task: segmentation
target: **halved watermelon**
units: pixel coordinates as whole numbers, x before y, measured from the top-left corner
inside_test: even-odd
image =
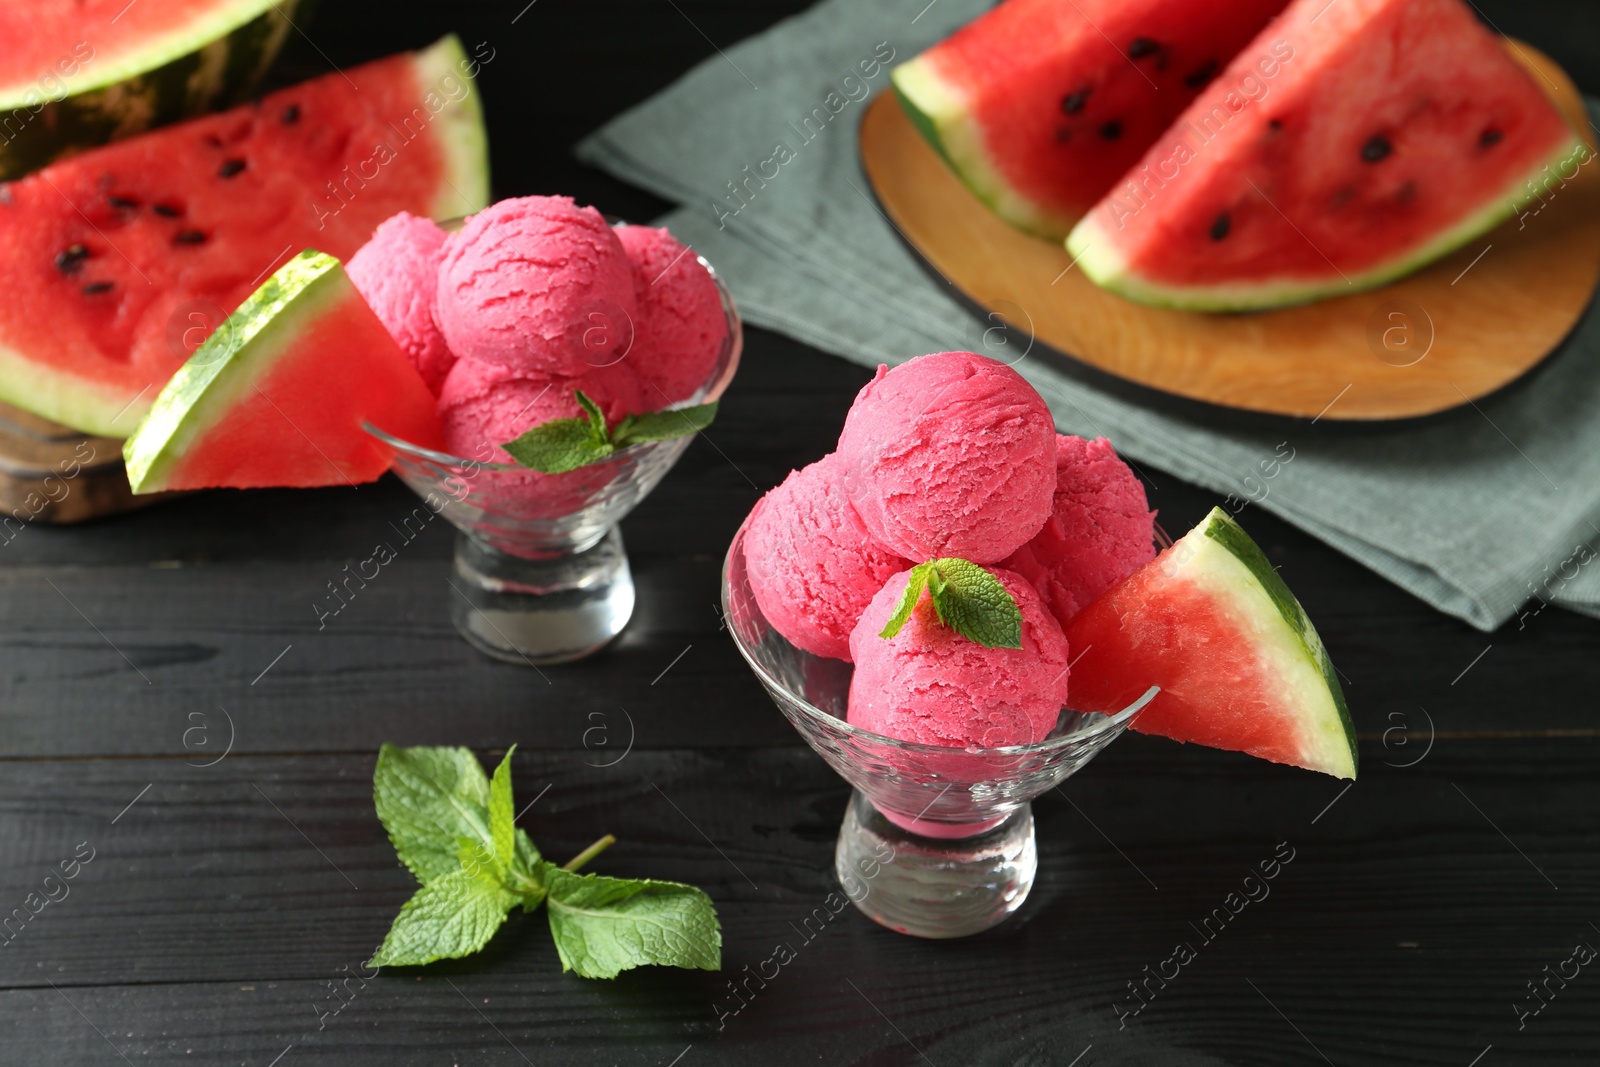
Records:
[[[1083,610],[1065,629],[1074,657],[1068,703],[1076,709],[1112,714],[1130,705],[1154,684],[1161,692],[1132,720],[1132,729],[1354,779],[1357,759],[1354,731],[1333,665],[1309,618],[1253,540],[1219,507],[1188,534]]]
[[[49,162],[71,148],[97,145],[240,101],[272,63],[304,6],[299,0],[53,0],[0,4],[0,39],[7,43],[0,55],[0,179],[11,178]]]
[[[1571,179],[1593,154],[1528,73],[1461,0],[1296,0],[1184,114],[1127,178],[1071,234],[1066,245],[1091,279],[1137,301],[1195,309],[1240,310],[1276,306],[1371,288],[1417,269],[1508,218],[1539,191]],[[1282,61],[1263,68],[1254,59],[1269,52]]]
[[[166,384],[142,423],[123,446],[128,478],[135,493],[180,489],[341,485],[373,481],[388,468],[393,452],[361,428],[366,421],[393,435],[429,447],[443,447],[433,397],[413,366],[332,257],[309,249],[294,258],[245,301]]]
[[[289,256],[311,245],[342,259],[354,254],[380,222],[399,211],[444,218],[480,210],[487,201],[486,146],[478,104],[459,42],[450,36],[429,49],[360,66],[269,95],[253,105],[167,128],[77,156],[0,188],[0,398],[88,433],[126,437],[168,378],[213,328]]]
[[[893,72],[892,79],[902,103],[923,134],[970,188],[1004,218],[1022,228],[1059,239],[1105,193],[1175,117],[1287,0],[1234,0],[1223,13],[1191,0],[1007,0]]]

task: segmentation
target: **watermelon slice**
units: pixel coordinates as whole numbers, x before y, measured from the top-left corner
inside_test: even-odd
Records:
[[[386,471],[393,453],[361,428],[366,421],[400,439],[442,448],[434,398],[413,366],[351,284],[337,259],[308,249],[279,270],[208,339],[166,385],[123,451],[129,480],[136,494],[176,489],[341,485],[373,481]]]
[[[136,425],[161,387],[217,323],[293,253],[310,246],[344,259],[364,244],[377,224],[401,210],[441,218],[480,210],[487,202],[487,170],[480,112],[459,42],[451,36],[429,49],[346,70],[264,97],[259,104],[184,123],[76,156],[0,188],[0,385],[0,399],[89,433],[122,438]]]
[[[1008,0],[893,72],[892,79],[903,105],[928,140],[974,193],[1015,226],[1058,239],[1100,198],[1242,46],[1284,6],[1286,0],[1233,0],[1223,18],[1210,6],[1190,0]]]
[[[1100,284],[1141,302],[1207,310],[1241,310],[1276,306],[1371,288],[1412,271],[1492,228],[1535,196],[1573,177],[1592,153],[1528,73],[1460,0],[1296,0],[1145,155],[1140,166],[1079,224],[1066,243],[1085,272]]]
[[[1308,617],[1256,544],[1218,507],[1192,531],[1084,609],[1065,629],[1074,657],[1068,702],[1076,709],[1111,714],[1126,708],[1155,684],[1161,691],[1131,723],[1132,729],[1354,779],[1357,759],[1354,731],[1332,662]]]
[[[0,55],[0,179],[10,178],[47,163],[71,148],[97,145],[241,100],[272,63],[303,8],[298,0],[49,0],[0,5],[0,39],[7,43]]]

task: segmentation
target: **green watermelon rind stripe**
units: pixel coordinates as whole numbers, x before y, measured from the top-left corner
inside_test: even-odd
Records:
[[[276,57],[290,31],[292,19],[305,0],[280,0],[276,3],[243,0],[189,26],[152,49],[143,49],[119,62],[102,64],[98,58],[90,62],[82,75],[66,79],[67,96],[45,102],[37,113],[26,103],[29,92],[38,89],[36,80],[0,91],[0,180],[7,180],[42,167],[73,148],[90,147],[235,104],[252,89]]]
[[[435,137],[445,159],[445,188],[440,190],[433,211],[434,218],[443,221],[481,211],[489,204],[490,174],[487,137],[477,83],[465,73],[469,59],[462,43],[455,34],[449,34],[415,56],[415,69],[419,83],[427,90],[437,89],[446,77],[453,77],[468,90],[461,100],[448,105],[435,120],[444,128]]]
[[[1554,153],[1520,175],[1480,209],[1416,249],[1352,277],[1335,272],[1320,280],[1226,284],[1217,286],[1179,286],[1147,280],[1133,272],[1116,248],[1114,239],[1100,223],[1098,207],[1085,216],[1067,237],[1064,245],[1082,271],[1101,287],[1143,304],[1180,310],[1214,312],[1245,311],[1275,308],[1370,290],[1398,280],[1445,256],[1511,218],[1536,197],[1526,189],[1528,183],[1563,162],[1581,157],[1585,163],[1595,152],[1577,135]]]
[[[1060,239],[1073,223],[1038,204],[1006,181],[982,145],[982,135],[961,100],[961,92],[936,71],[925,54],[894,68],[890,79],[900,104],[914,126],[969,191],[1004,220],[1017,228],[1044,238]]]
[[[1260,548],[1222,508],[1214,508],[1202,524],[1180,541],[1180,545],[1199,535],[1216,544],[1246,571],[1251,583],[1266,599],[1290,634],[1301,659],[1317,671],[1325,690],[1348,752],[1348,776],[1354,779],[1358,764],[1358,754],[1353,723],[1334,667],[1323,643],[1306,613]],[[1308,718],[1313,708],[1292,709],[1302,719]],[[1322,729],[1335,725],[1331,720],[1317,725]],[[1265,619],[1257,619],[1262,626],[1269,625]],[[1335,769],[1322,767],[1330,773]]]
[[[191,444],[227,418],[242,394],[267,374],[309,322],[355,294],[336,258],[308,249],[280,268],[196,351],[165,386],[123,449],[128,479],[135,494],[162,490],[175,463],[188,453]]]

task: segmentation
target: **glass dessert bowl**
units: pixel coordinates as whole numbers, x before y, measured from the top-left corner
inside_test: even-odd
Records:
[[[723,569],[723,609],[736,645],[772,699],[806,741],[854,789],[837,842],[834,870],[851,901],[872,919],[899,932],[933,939],[971,935],[999,924],[1023,904],[1031,889],[1038,864],[1031,800],[1064,781],[1125,730],[1130,720],[1158,691],[1154,686],[1132,705],[1113,716],[1063,710],[1048,738],[1033,744],[985,748],[958,748],[903,741],[852,726],[846,720],[852,665],[799,650],[770,625],[751,591],[743,548],[745,530],[742,526],[729,548]]]
[[[469,644],[487,655],[507,662],[540,665],[572,661],[596,652],[624,629],[634,610],[635,590],[618,523],[658,485],[693,440],[693,435],[632,445],[599,462],[559,476],[559,486],[550,489],[551,477],[520,466],[437,451],[394,437],[367,423],[365,430],[394,450],[391,468],[423,501],[423,505],[458,529],[453,566],[452,622]],[[668,409],[707,404],[720,398],[736,373],[742,350],[742,326],[730,292],[710,264],[696,256],[715,282],[728,326],[722,348],[708,377],[694,394]]]

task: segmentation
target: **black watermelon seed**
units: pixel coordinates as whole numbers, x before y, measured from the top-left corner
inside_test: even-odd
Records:
[[[1054,138],[1057,143],[1064,144],[1070,142],[1072,135],[1072,129],[1063,127],[1057,129],[1055,133]]]
[[[110,291],[114,288],[114,283],[106,281],[96,282],[83,286],[82,291],[84,295],[98,295],[106,293]]]
[[[57,269],[66,274],[78,273],[89,254],[87,249],[82,243],[76,243],[59,252],[54,261]]]
[[[1209,233],[1212,241],[1220,241],[1227,237],[1231,228],[1231,220],[1227,211],[1219,214],[1212,224]]]
[[[1480,147],[1487,148],[1499,143],[1503,138],[1503,133],[1499,130],[1494,128],[1490,128],[1483,131],[1479,139],[1479,143]]]
[[[1281,120],[1275,119],[1271,119],[1268,123],[1269,130],[1274,133],[1281,131],[1283,127]]]
[[[139,202],[135,199],[113,195],[108,198],[109,204],[114,208],[121,210],[128,210],[135,209],[139,206]]]
[[[197,230],[185,230],[178,233],[174,239],[174,244],[187,245],[194,245],[203,244],[207,239],[206,235],[202,232]]]
[[[1092,92],[1092,87],[1086,86],[1064,97],[1061,104],[1062,111],[1067,114],[1076,114],[1082,110]]]
[[[1121,121],[1117,120],[1113,120],[1103,124],[1099,129],[1100,136],[1107,140],[1117,140],[1121,135],[1123,131],[1123,125]]]
[[[299,120],[301,112],[298,104],[291,104],[286,107],[282,113],[281,119],[284,124],[294,124]]]
[[[158,215],[167,218],[176,218],[180,217],[181,213],[178,209],[169,205],[159,203],[152,206],[152,211]]]
[[[1364,145],[1361,150],[1361,155],[1364,161],[1374,163],[1381,161],[1389,156],[1392,151],[1392,146],[1388,139],[1381,135],[1374,135]]]
[[[225,179],[234,177],[246,169],[246,162],[242,159],[235,158],[224,161],[218,169],[218,176]]]
[[[1218,62],[1213,59],[1208,59],[1184,78],[1185,85],[1192,88],[1201,88],[1208,84],[1215,76],[1218,70]]]
[[[1131,42],[1128,48],[1128,56],[1133,59],[1139,59],[1154,54],[1159,51],[1160,47],[1159,43],[1149,37],[1138,37]]]

